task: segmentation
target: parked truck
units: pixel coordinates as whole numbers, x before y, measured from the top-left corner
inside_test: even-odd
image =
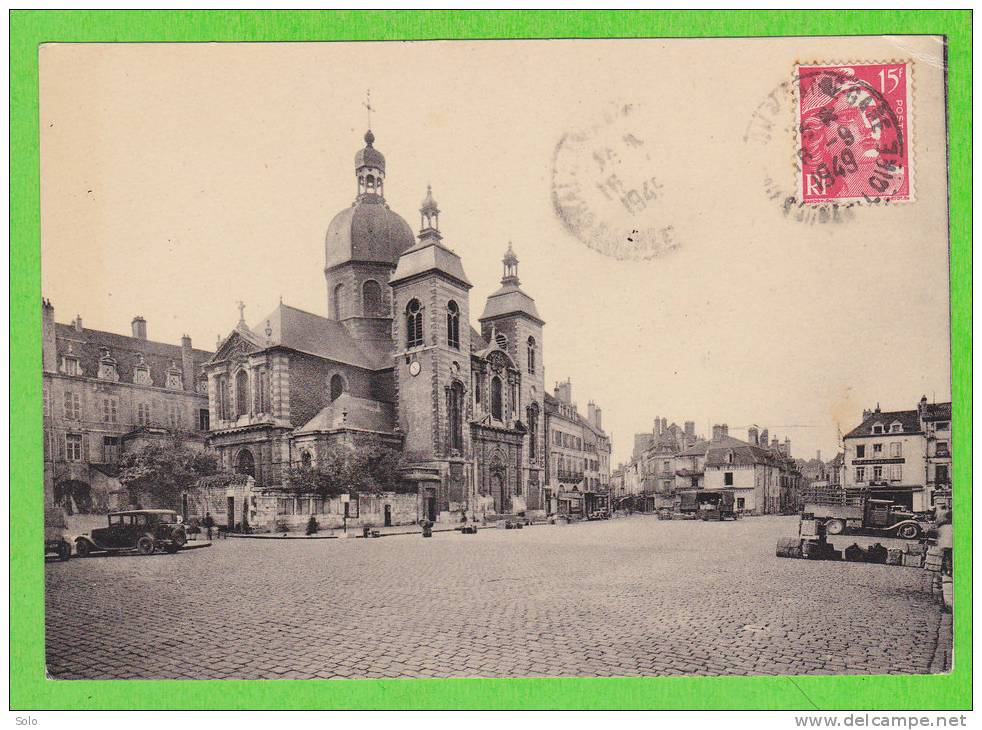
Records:
[[[917,539],[930,526],[905,507],[887,499],[878,499],[865,496],[842,497],[838,499],[831,499],[812,496],[805,500],[802,511],[802,520],[813,518],[830,535],[849,534],[894,537],[909,540]]]
[[[733,490],[695,490],[691,489],[680,491],[680,511],[684,513],[694,513],[697,518],[704,521],[713,520],[721,521],[726,518],[735,519],[734,508],[735,500]]]

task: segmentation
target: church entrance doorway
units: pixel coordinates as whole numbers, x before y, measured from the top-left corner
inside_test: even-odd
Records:
[[[429,487],[424,489],[423,496],[423,517],[431,522],[435,522],[437,517],[435,488]]]
[[[495,471],[491,475],[491,493],[494,501],[496,513],[506,513],[509,508],[508,498],[504,473]]]

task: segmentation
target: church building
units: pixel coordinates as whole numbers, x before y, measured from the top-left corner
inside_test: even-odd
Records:
[[[332,218],[325,237],[326,316],[281,304],[250,327],[240,304],[240,319],[205,366],[210,416],[209,446],[217,452],[225,471],[254,477],[254,487],[242,509],[243,519],[258,524],[291,494],[285,480],[291,466],[317,467],[320,455],[338,443],[355,448],[370,441],[400,449],[407,464],[403,477],[417,504],[412,519],[451,520],[461,515],[506,514],[543,510],[544,432],[543,322],[532,299],[520,286],[517,257],[509,244],[503,259],[501,286],[485,299],[476,330],[471,324],[470,284],[459,256],[444,241],[439,227],[440,210],[429,187],[421,205],[418,235],[385,201],[386,163],[371,131],[365,133],[365,147],[355,154],[356,200]]]

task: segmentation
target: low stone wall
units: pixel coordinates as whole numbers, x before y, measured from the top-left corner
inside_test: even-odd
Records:
[[[345,525],[345,506],[340,497],[322,499],[318,497],[300,497],[286,492],[267,492],[256,496],[256,519],[252,527],[258,530],[274,532],[289,532],[304,531],[311,516],[315,518],[320,530],[339,529]],[[364,495],[352,498],[348,505],[347,527],[356,529],[365,526],[377,527],[385,524],[386,506],[389,506],[390,525],[408,525],[417,524],[419,517],[418,495],[388,492],[377,495]]]

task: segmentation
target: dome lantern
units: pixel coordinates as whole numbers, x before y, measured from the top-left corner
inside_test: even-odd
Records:
[[[434,239],[439,241],[442,237],[439,231],[439,215],[440,211],[437,203],[433,197],[431,186],[427,184],[427,194],[421,204],[420,212],[421,216],[421,222],[420,239]]]
[[[385,160],[384,155],[373,147],[375,137],[370,129],[364,134],[365,147],[357,152],[355,156],[355,169],[358,187],[358,196],[369,195],[377,195],[383,198],[385,171]]]
[[[509,242],[507,251],[506,251],[502,260],[503,264],[503,273],[502,284],[513,284],[517,285],[520,283],[518,277],[518,260],[513,250],[511,241]]]

